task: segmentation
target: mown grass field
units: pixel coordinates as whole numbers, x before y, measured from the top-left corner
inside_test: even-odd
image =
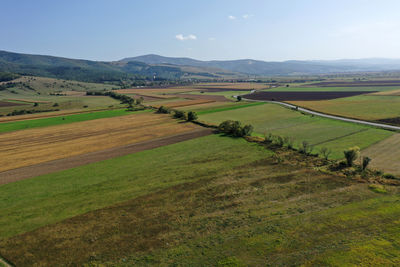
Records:
[[[326,113],[355,118],[366,120],[376,120],[390,118],[400,117],[400,96],[387,96],[365,95],[330,100],[316,101],[290,101],[290,103],[314,110]]]
[[[188,123],[179,123],[166,115],[154,114],[147,112],[140,112],[139,114],[135,114],[110,118],[105,118],[78,122],[42,128],[37,128],[5,133],[0,135],[0,142],[2,145],[0,149],[0,171],[8,170],[54,160],[111,148],[145,141],[157,138],[175,135],[181,133],[192,131],[199,128],[197,125]]]
[[[332,150],[331,158],[335,159],[339,159],[343,157],[343,151],[349,147],[358,146],[363,149],[382,140],[391,136],[392,132],[354,124],[327,119],[308,115],[304,115],[299,112],[288,109],[275,104],[261,104],[244,108],[234,109],[224,108],[207,111],[203,113],[199,112],[199,116],[200,120],[218,125],[220,123],[225,120],[238,120],[245,124],[250,124],[254,126],[255,132],[262,135],[271,133],[275,135],[291,137],[296,147],[302,142],[306,141],[315,146],[314,152],[318,152],[323,146]]]
[[[388,173],[395,175],[400,176],[400,163],[399,165],[400,159],[400,134],[396,133],[390,137],[376,144],[369,147],[363,151],[363,155],[375,159],[371,163],[372,167],[380,168],[382,170]]]
[[[398,188],[386,186],[378,193],[370,189],[368,184],[355,182],[348,178],[325,174],[294,164],[278,163],[271,157],[272,153],[258,145],[241,140],[213,135],[105,161],[61,172],[0,186],[0,212],[6,216],[0,216],[0,254],[18,266],[38,264],[54,266],[72,264],[76,265],[139,266],[189,265],[194,266],[235,266],[260,265],[289,266],[398,265],[400,261],[399,251],[400,235],[399,231],[400,201]]]

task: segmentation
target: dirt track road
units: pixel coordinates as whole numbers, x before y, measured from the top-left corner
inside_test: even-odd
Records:
[[[75,156],[46,162],[29,166],[23,167],[2,172],[0,172],[0,185],[34,177],[80,166],[112,158],[126,155],[171,144],[180,142],[212,134],[212,129],[203,128],[192,131],[165,137],[150,140],[138,143],[116,147],[104,150]]]

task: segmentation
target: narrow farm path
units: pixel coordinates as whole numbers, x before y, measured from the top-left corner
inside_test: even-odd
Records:
[[[33,165],[0,172],[0,185],[9,183],[34,177],[80,166],[112,158],[126,155],[163,146],[180,142],[208,135],[212,134],[212,129],[201,128],[192,131],[168,136],[137,143],[121,146],[94,152],[46,162]]]

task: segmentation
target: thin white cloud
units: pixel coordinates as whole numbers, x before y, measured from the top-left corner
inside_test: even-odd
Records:
[[[209,37],[208,40],[211,41],[215,41],[217,39],[214,37]]]
[[[237,18],[235,16],[231,15],[230,15],[227,17],[231,20],[235,20]]]
[[[244,19],[247,19],[252,17],[255,15],[249,14],[246,14],[242,15],[243,20]]]
[[[175,37],[176,39],[181,41],[192,40],[196,40],[197,38],[198,37],[192,34],[190,34],[186,36],[185,36],[182,34],[177,34]]]

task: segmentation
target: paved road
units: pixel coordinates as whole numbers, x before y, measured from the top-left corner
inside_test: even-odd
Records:
[[[291,108],[298,108],[298,111],[304,112],[310,114],[317,116],[348,122],[349,122],[366,125],[384,129],[400,131],[400,127],[398,126],[394,126],[380,123],[376,123],[367,121],[360,120],[347,118],[339,116],[325,114],[323,113],[317,112],[286,103],[277,101],[260,100],[256,100],[244,98],[243,99],[247,101],[262,102],[272,103],[277,104]]]

